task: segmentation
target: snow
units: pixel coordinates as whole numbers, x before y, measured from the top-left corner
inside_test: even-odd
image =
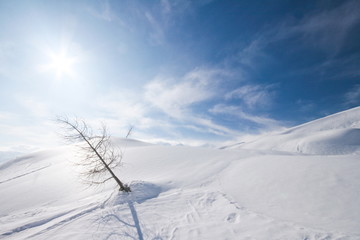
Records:
[[[0,151],[0,164],[8,161],[15,158],[16,157],[22,155],[22,153],[21,152],[11,151],[6,151],[2,150],[4,151]]]
[[[263,136],[251,142],[241,143],[240,148],[254,149],[260,149],[289,152],[310,154],[327,155],[338,155],[355,153],[359,153],[360,149],[360,106],[343,112],[332,115],[295,127],[276,133]],[[236,148],[236,146],[231,148]]]
[[[116,170],[119,178],[130,185],[133,191],[129,194],[118,192],[113,182],[98,188],[84,186],[79,179],[80,166],[74,165],[78,157],[76,146],[65,146],[24,155],[0,164],[0,239],[180,239],[308,239],[347,240],[360,239],[360,191],[359,130],[360,108],[355,108],[278,133],[262,137],[254,141],[218,149],[155,145],[134,140],[114,139],[124,154],[122,166]]]

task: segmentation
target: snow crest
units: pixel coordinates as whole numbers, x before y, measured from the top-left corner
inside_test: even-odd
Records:
[[[229,146],[228,148],[235,148],[278,151],[307,154],[326,155],[359,154],[360,154],[360,107],[349,110],[328,116],[324,118],[309,122],[283,131],[262,136],[256,140],[238,145]]]

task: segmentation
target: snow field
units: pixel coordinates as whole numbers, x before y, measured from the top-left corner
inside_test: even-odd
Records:
[[[116,140],[124,151],[123,166],[116,171],[120,179],[132,185],[133,193],[119,193],[113,182],[97,188],[87,188],[79,180],[80,167],[73,164],[77,159],[76,148],[70,146],[29,154],[0,165],[0,239],[164,239],[247,239],[266,240],[270,239],[329,240],[360,240],[360,160],[356,142],[359,136],[358,125],[360,110],[356,109],[297,127],[270,138],[266,137],[233,149],[229,148],[223,150],[187,147],[159,146],[136,141]],[[292,151],[296,143],[303,151]],[[333,144],[336,151],[329,151],[329,143]],[[250,148],[258,144],[263,147],[259,150]],[[310,150],[321,154],[308,155]],[[351,145],[355,146],[351,151],[347,150]],[[345,133],[350,134],[341,141]],[[281,146],[278,150],[272,146]],[[317,141],[315,136],[321,136]]]

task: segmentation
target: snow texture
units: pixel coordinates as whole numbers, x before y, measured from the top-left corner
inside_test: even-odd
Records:
[[[326,155],[337,155],[357,153],[357,155],[360,151],[360,107],[358,107],[320,119],[295,127],[276,133],[263,136],[256,140],[251,142],[246,142],[239,145],[231,146],[229,148],[235,148],[237,147],[249,149],[259,149],[288,152],[309,154]]]
[[[212,149],[153,145],[133,140],[116,139],[116,143],[122,148],[124,153],[123,166],[115,171],[120,178],[131,186],[132,193],[120,193],[113,182],[98,188],[88,188],[79,181],[78,174],[82,168],[73,164],[77,161],[76,147],[69,146],[28,154],[0,164],[0,239],[150,239],[154,240],[177,239],[244,239],[360,240],[360,185],[359,130],[360,108],[356,108],[277,133],[262,137],[255,141],[226,147],[222,149]]]

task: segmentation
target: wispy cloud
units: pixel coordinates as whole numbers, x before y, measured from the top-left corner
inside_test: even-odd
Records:
[[[300,111],[306,113],[306,112],[314,110],[316,108],[316,104],[314,102],[307,100],[299,99],[296,101],[297,109]]]
[[[147,29],[150,30],[146,33],[149,35],[150,43],[156,45],[163,45],[167,44],[167,38],[170,31],[171,33],[180,18],[181,19],[186,16],[193,12],[195,7],[192,1],[175,0],[171,1],[167,0],[162,0],[159,2],[154,2],[155,6],[151,9],[147,9],[145,10],[141,8],[141,3],[137,5],[138,7],[145,17],[146,21]]]
[[[147,102],[151,104],[152,107],[160,111],[167,116],[171,117],[175,126],[190,129],[196,132],[209,134],[209,133],[220,136],[236,135],[240,134],[237,130],[233,130],[222,125],[214,122],[208,114],[206,106],[212,106],[208,102],[222,95],[221,93],[226,91],[220,87],[220,83],[231,73],[227,71],[219,69],[210,69],[198,68],[186,74],[182,77],[174,79],[170,78],[158,77],[153,81],[146,85],[144,95]],[[204,111],[200,112],[195,109],[197,104],[205,104]]]
[[[136,93],[128,91],[121,91],[119,90],[115,92],[110,92],[105,96],[98,96],[96,100],[95,109],[100,113],[96,119],[92,119],[94,123],[101,121],[105,121],[107,124],[111,125],[110,128],[119,129],[123,130],[129,128],[129,126],[136,126],[137,129],[147,129],[155,126],[154,120],[149,117],[150,109],[144,103],[141,99],[142,99],[141,93]]]
[[[8,77],[8,76],[12,75],[11,73],[15,71],[15,69],[13,65],[11,63],[15,58],[16,60],[16,51],[17,47],[15,43],[10,41],[0,41],[0,76],[3,75]]]
[[[166,41],[165,32],[165,27],[161,25],[159,21],[149,12],[145,12],[145,16],[149,24],[151,29],[152,29],[149,34],[150,34],[150,38],[153,44],[160,45],[164,44]]]
[[[249,84],[229,92],[221,85],[226,77],[233,73],[222,70],[197,69],[186,74],[181,79],[173,79],[159,78],[154,80],[145,87],[145,99],[155,108],[161,111],[175,120],[182,122],[182,126],[198,132],[205,132],[220,136],[237,136],[242,133],[235,128],[231,129],[223,125],[213,121],[210,114],[214,114],[218,115],[222,114],[230,115],[259,125],[261,129],[268,128],[272,128],[281,125],[281,123],[270,118],[256,116],[246,112],[237,106],[222,104],[218,104],[214,106],[210,103],[217,98],[217,102],[222,100],[227,101],[237,99],[241,99],[247,108],[253,108],[261,104],[266,105],[271,102],[272,94],[271,92],[272,86],[258,85],[253,85]],[[205,109],[209,109],[209,111],[200,112],[195,110],[196,104],[205,104]]]
[[[91,4],[87,5],[86,10],[90,15],[100,20],[108,22],[110,24],[115,24],[121,28],[128,30],[130,32],[135,31],[134,27],[131,26],[130,22],[127,18],[122,16],[114,10],[112,5],[115,3],[113,1],[111,5],[111,1],[107,0],[99,0],[95,5]],[[132,15],[136,15],[134,9],[129,8],[128,11],[131,10],[130,16]],[[123,2],[122,1],[123,6],[121,7],[125,9],[127,5]]]
[[[254,39],[247,45],[238,51],[238,52],[235,56],[235,60],[242,65],[242,67],[246,69],[255,70],[257,66],[261,65],[264,61],[264,60],[268,60],[269,56],[265,53],[264,49],[268,43],[268,38],[266,35],[269,33],[261,33],[259,37]]]
[[[254,115],[243,111],[241,107],[230,105],[221,104],[217,104],[211,109],[210,110],[211,113],[216,114],[224,114],[234,116],[238,118],[240,120],[245,120],[262,126],[263,127],[259,129],[265,130],[269,130],[277,128],[283,126],[283,123],[274,119],[258,115]]]
[[[191,105],[207,100],[215,96],[215,87],[217,84],[217,76],[223,73],[223,71],[217,70],[211,70],[197,69],[187,74],[183,77],[179,79],[170,79],[162,77],[159,77],[145,86],[145,99],[155,107],[172,117],[178,119],[184,119],[184,116],[187,116]]]
[[[241,47],[235,57],[236,61],[241,64],[243,68],[249,68],[253,70],[260,67],[264,64],[275,61],[268,52],[271,48],[272,43],[278,44],[283,41],[296,39],[296,49],[309,48],[321,50],[328,55],[322,65],[320,62],[320,68],[330,68],[352,59],[335,59],[336,55],[344,48],[350,33],[360,22],[360,1],[344,1],[339,6],[332,9],[319,11],[314,11],[306,15],[299,19],[286,19],[270,28],[258,32],[253,39],[251,39],[247,45]],[[309,69],[312,71],[316,70],[320,71],[318,66],[316,69]],[[354,69],[348,70],[353,73]],[[290,52],[295,49],[289,49]]]
[[[116,23],[123,28],[127,30],[130,34],[134,34],[147,37],[144,38],[152,45],[163,45],[167,44],[167,38],[170,31],[171,33],[179,19],[183,19],[185,17],[194,13],[197,7],[207,4],[212,1],[206,0],[198,1],[194,2],[189,0],[170,0],[153,1],[145,4],[141,1],[118,1],[100,0],[96,6],[89,4],[87,11],[96,18],[112,23]]]
[[[238,99],[242,100],[245,105],[250,108],[259,107],[267,107],[272,104],[273,100],[274,93],[272,89],[273,89],[273,85],[253,85],[247,84],[249,85],[246,85],[229,92],[225,95],[225,99],[228,100],[234,99]]]
[[[101,0],[99,3],[98,7],[96,9],[92,7],[88,6],[87,10],[91,13],[90,14],[97,18],[110,22],[114,20],[114,13],[112,12],[110,4],[108,0]]]
[[[315,45],[314,47],[326,49],[328,51],[338,51],[343,45],[345,39],[350,29],[359,22],[360,18],[359,12],[360,10],[360,1],[344,1],[345,3],[336,8],[329,10],[325,10],[321,12],[306,16],[297,24],[293,26],[290,26],[281,31],[280,37],[289,37],[295,34],[301,34],[304,40]]]
[[[345,94],[345,101],[346,105],[359,105],[360,103],[360,84],[358,84],[354,86],[353,89],[352,89]]]
[[[172,8],[171,3],[167,0],[161,0],[161,7],[163,14],[170,14],[172,12]]]

